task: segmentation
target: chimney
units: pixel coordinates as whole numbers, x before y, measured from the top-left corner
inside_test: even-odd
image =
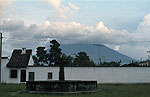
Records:
[[[22,48],[22,50],[21,54],[26,54],[26,48]]]

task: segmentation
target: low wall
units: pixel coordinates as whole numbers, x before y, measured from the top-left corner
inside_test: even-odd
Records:
[[[150,83],[150,67],[65,67],[65,79],[68,80],[97,80],[98,83]],[[58,80],[59,76],[59,67],[28,67],[27,70],[27,72],[35,72],[35,79],[36,81],[41,80],[48,80],[48,72],[52,72],[53,74],[53,80]],[[27,80],[28,82],[28,78],[27,76]],[[27,75],[28,77],[28,74]]]

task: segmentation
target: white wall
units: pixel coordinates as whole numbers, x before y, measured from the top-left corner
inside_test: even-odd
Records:
[[[16,68],[8,68],[7,80],[6,83],[20,83],[20,69]],[[17,78],[10,78],[10,74],[11,70],[17,70]]]
[[[6,66],[6,64],[7,64],[9,60],[6,58],[7,59],[2,59],[1,70],[1,81],[2,83],[6,83],[7,79],[8,69]]]
[[[6,66],[9,60],[10,59],[2,59],[1,73],[1,82],[4,83],[20,83],[20,74],[21,70],[25,70],[27,68],[20,68],[22,69],[16,68],[7,68]],[[13,70],[17,70],[17,78],[10,78],[10,71]]]
[[[33,66],[34,64],[33,57],[32,59],[32,55],[31,53],[29,61],[28,66]]]
[[[66,80],[97,80],[99,84],[100,83],[150,83],[150,67],[65,67],[65,76]],[[53,80],[58,80],[59,76],[59,68],[57,67],[28,67],[27,70],[27,81],[28,79],[28,72],[35,72],[35,80],[47,80],[48,71],[49,72],[53,72]]]
[[[52,72],[53,74],[53,80],[58,80],[59,70],[59,68],[57,67],[28,67],[26,73],[26,79],[28,82],[29,78],[29,72],[35,72],[35,80],[48,80],[48,72]]]

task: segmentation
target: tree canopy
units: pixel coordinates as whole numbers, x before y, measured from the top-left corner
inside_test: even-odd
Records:
[[[56,40],[54,40],[50,41],[51,46],[50,44],[51,49],[49,51],[50,54],[49,55],[50,64],[48,65],[53,65],[57,66],[60,64],[57,64],[57,61],[59,61],[62,55],[62,54],[61,50],[60,45]]]
[[[36,56],[33,56],[33,59],[36,65],[43,65],[48,63],[48,55],[46,49],[45,51],[45,47],[37,47]]]
[[[90,60],[89,56],[84,52],[79,52],[75,57],[74,62],[74,66],[79,66],[83,67],[88,66],[95,66],[94,62]]]
[[[72,56],[68,55],[67,55],[63,53],[62,55],[62,59],[66,61],[65,67],[66,66],[73,66],[73,62],[74,58]]]

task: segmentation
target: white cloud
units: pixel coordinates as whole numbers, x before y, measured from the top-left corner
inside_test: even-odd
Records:
[[[6,5],[10,5],[15,1],[17,0],[0,0],[0,6],[5,7]]]
[[[47,3],[55,8],[55,9],[57,13],[60,18],[67,19],[68,18],[67,14],[71,13],[72,14],[78,11],[79,9],[79,7],[74,4],[70,2],[69,1],[68,6],[66,6],[62,4],[62,0],[45,0],[46,2]]]
[[[6,45],[9,47],[12,49],[12,48],[26,46],[26,47],[35,48],[40,44],[40,45],[44,43],[42,42],[44,41],[37,41],[43,39],[48,41],[43,42],[45,43],[48,42],[49,44],[49,40],[54,38],[58,40],[61,43],[106,43],[111,44],[115,43],[118,45],[114,45],[112,48],[116,50],[125,53],[130,55],[128,56],[134,56],[134,57],[138,55],[139,56],[142,54],[140,53],[138,54],[139,50],[148,50],[149,46],[140,47],[143,45],[136,45],[135,49],[132,44],[123,46],[116,43],[120,43],[125,42],[127,43],[133,41],[142,41],[149,40],[150,38],[150,23],[149,25],[150,17],[149,19],[150,15],[148,13],[144,18],[142,22],[140,23],[139,24],[136,32],[134,33],[129,32],[123,29],[124,30],[117,30],[110,28],[109,28],[105,25],[104,25],[103,21],[98,22],[95,26],[95,27],[79,23],[74,21],[72,22],[56,22],[46,21],[44,22],[40,25],[33,24],[29,26],[26,26],[22,20],[16,20],[6,19],[0,26],[0,30],[4,31],[5,33],[6,31],[10,34],[7,36],[13,39],[17,38],[22,39],[30,39],[28,40],[14,40],[10,42],[10,40],[9,39],[4,41],[5,42],[9,42],[7,43],[11,46]],[[132,49],[133,47],[133,50],[129,50]],[[132,51],[133,53],[129,52]],[[121,50],[124,49],[124,51]]]
[[[49,22],[48,20],[44,22],[45,27],[46,26],[49,26],[50,24],[50,20]]]
[[[119,45],[118,45],[114,47],[114,50],[119,51],[120,47]]]
[[[121,37],[125,35],[123,35],[119,34],[119,31],[115,33],[110,29],[106,29],[111,31],[114,33],[105,33],[105,30],[97,30],[97,28],[96,27],[88,26],[80,23],[74,22],[76,21],[70,22],[54,22],[46,21],[40,25],[37,25],[33,24],[29,26],[26,26],[22,20],[16,20],[6,19],[0,26],[0,30],[2,30],[5,32],[9,33],[9,38],[12,39],[16,39],[18,40],[12,40],[14,41],[9,42],[11,48],[21,47],[26,46],[24,47],[36,48],[37,45],[43,43],[43,41],[37,41],[40,39],[47,39],[47,40],[55,38],[55,39],[60,40],[61,43],[69,43],[84,42],[88,43],[93,42],[93,43],[109,41],[117,41]],[[10,41],[9,39],[7,40],[4,41],[6,42]],[[26,40],[22,40],[23,39],[25,39]],[[119,35],[120,37],[118,37]],[[20,40],[17,39],[20,39]],[[32,45],[33,44],[35,45]]]
[[[150,32],[150,13],[145,16],[144,17],[143,21],[138,25],[138,27],[137,31],[140,33],[147,33]],[[150,33],[149,33],[149,34],[150,34]]]
[[[89,26],[75,22],[76,21],[70,22],[54,22],[46,21],[42,24],[38,26],[36,25],[30,25],[29,27],[25,25],[23,21],[21,20],[14,20],[8,19],[4,21],[2,25],[0,25],[0,28],[1,30],[11,32],[11,37],[16,38],[14,37],[19,37],[23,36],[26,37],[24,38],[29,37],[28,34],[30,34],[30,38],[32,35],[34,39],[35,38],[54,38],[52,37],[59,38],[65,40],[80,41],[85,41],[100,42],[111,41],[113,40],[114,42],[121,39],[120,38],[120,37],[124,37],[127,32],[125,33],[122,31],[117,31],[110,29],[109,29],[103,25],[100,29],[90,26]],[[109,33],[106,32],[110,31],[109,32]],[[106,28],[108,29],[105,29]],[[125,34],[122,34],[123,33]],[[24,35],[21,35],[22,34]]]
[[[58,8],[61,4],[62,0],[45,0],[47,3],[51,4],[54,8]]]
[[[69,1],[69,6],[74,10],[71,11],[71,15],[72,14],[78,11],[79,9],[79,7],[74,4],[70,2]]]
[[[112,29],[108,29],[101,20],[100,22],[97,23],[96,28],[97,29],[101,31],[109,34],[113,32],[113,30]]]
[[[4,10],[6,10],[11,9],[12,11],[11,5],[12,3],[16,1],[17,0],[0,0],[0,18],[4,12]]]

